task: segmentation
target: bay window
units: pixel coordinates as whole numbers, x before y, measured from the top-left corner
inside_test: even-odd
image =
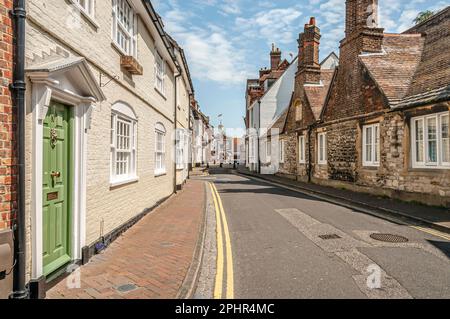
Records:
[[[379,124],[368,125],[363,127],[363,166],[379,166],[380,162],[380,128]]]
[[[444,112],[436,114],[412,118],[411,123],[411,135],[412,139],[411,144],[412,148],[412,165],[416,168],[450,168],[450,145],[449,122],[449,112]]]
[[[133,9],[129,4],[127,0],[113,0],[113,31],[112,29],[113,42],[123,54],[136,57],[137,55],[137,20],[136,15]]]

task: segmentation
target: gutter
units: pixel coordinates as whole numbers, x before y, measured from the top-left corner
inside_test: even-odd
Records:
[[[14,226],[14,262],[15,260],[13,283],[13,292],[10,297],[13,299],[28,299],[29,295],[26,285],[26,250],[25,199],[25,92],[26,88],[25,77],[25,23],[26,19],[25,0],[16,0],[11,13],[13,19],[15,43],[14,54],[14,59],[13,82],[11,86],[13,93],[13,102],[17,110],[17,125],[16,132],[18,156],[17,169],[18,167],[18,195],[17,199],[18,205],[17,214]]]

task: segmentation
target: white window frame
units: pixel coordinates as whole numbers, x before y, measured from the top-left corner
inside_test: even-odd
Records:
[[[271,141],[272,140],[268,139],[266,141],[266,158],[269,163],[271,159]]]
[[[74,5],[78,7],[81,11],[90,17],[92,17],[92,19],[95,15],[95,0],[70,0]]]
[[[317,155],[318,155],[317,159],[317,163],[320,165],[327,165],[327,132],[317,133]],[[323,143],[323,145],[321,145],[321,140]]]
[[[443,147],[444,137],[443,139],[442,120],[445,117],[450,118],[450,112],[443,112],[439,113],[411,118],[411,149],[412,167],[415,168],[444,169],[450,169],[450,162],[444,161]],[[436,162],[429,160],[429,151],[430,141],[428,131],[429,125],[429,120],[434,120],[437,126],[436,133]],[[418,141],[416,134],[417,122],[422,123],[422,140]],[[417,160],[417,142],[422,141],[422,161]]]
[[[114,46],[123,54],[129,56],[137,57],[137,16],[134,9],[128,1],[129,0],[113,0],[113,8],[112,15],[113,19],[112,28],[112,38]],[[129,26],[125,25],[119,18],[124,12],[128,11],[128,16]],[[118,32],[120,32],[124,38],[124,42],[120,43],[118,40]],[[119,10],[120,7],[123,10]]]
[[[363,126],[363,133],[362,137],[363,141],[362,145],[363,161],[363,166],[368,167],[380,167],[380,123],[375,123],[377,124],[372,124]],[[368,143],[368,139],[367,132],[370,131],[371,133],[370,143]],[[367,151],[368,147],[370,147],[370,152],[371,158],[368,158]]]
[[[158,52],[156,52],[155,59],[155,70],[154,74],[155,78],[155,82],[154,85],[156,90],[160,92],[164,97],[165,95],[165,86],[166,70],[166,66],[165,61]]]
[[[284,164],[285,160],[285,140],[281,140],[280,143],[280,163],[283,164]]]
[[[301,164],[305,164],[306,162],[306,150],[305,145],[306,147],[305,140],[305,135],[300,135],[299,138],[298,142],[299,148],[299,163]]]
[[[164,127],[161,123],[157,123],[155,127],[155,168],[154,173],[155,171],[155,176],[159,176],[167,174],[166,165],[166,131]],[[158,137],[162,137],[161,144],[160,146],[159,144]],[[160,163],[162,165],[157,165]]]
[[[111,114],[111,142],[110,149],[111,147],[110,158],[110,180],[111,186],[115,186],[126,183],[138,180],[137,171],[137,120],[129,115],[113,110]],[[121,163],[126,166],[118,167],[119,163],[119,154],[125,155],[128,154],[128,159],[122,158]],[[122,124],[120,131],[118,125]],[[124,132],[126,126],[128,131]],[[126,140],[126,146],[124,144]]]
[[[186,143],[185,142],[185,133],[184,129],[177,129],[176,132],[176,166],[178,170],[184,169],[185,167],[185,153],[184,151]]]

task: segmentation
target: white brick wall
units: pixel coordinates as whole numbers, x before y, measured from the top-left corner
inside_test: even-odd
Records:
[[[87,211],[86,244],[91,244],[101,236],[101,225],[103,224],[103,234],[106,234],[172,193],[174,172],[172,135],[174,127],[174,71],[169,64],[166,65],[167,75],[165,82],[166,97],[162,97],[154,88],[154,57],[156,48],[161,54],[166,50],[157,39],[157,34],[151,34],[140,18],[138,28],[138,60],[145,70],[143,76],[133,76],[130,80],[120,67],[120,53],[112,46],[111,35],[112,13],[111,0],[97,0],[95,21],[100,26],[97,28],[80,14],[68,1],[56,0],[28,0],[27,5],[26,49],[27,65],[32,64],[34,59],[50,53],[58,47],[73,55],[86,57],[95,76],[100,78],[100,72],[119,76],[119,80],[112,80],[106,87],[102,88],[107,100],[96,105],[92,117],[92,127],[88,134],[87,175]],[[110,126],[111,106],[118,101],[122,101],[132,106],[138,117],[138,150],[137,173],[140,179],[136,182],[110,189]],[[166,161],[167,175],[155,177],[154,172],[155,126],[156,122],[161,122],[167,130],[166,141]],[[32,136],[31,89],[27,89],[27,98],[26,147],[27,155],[27,204],[28,220],[31,221],[31,176]],[[183,108],[179,112],[179,126],[188,127],[189,97],[185,91],[182,95]],[[31,231],[28,225],[28,251],[31,251]],[[30,275],[31,254],[28,255]],[[178,177],[184,180],[186,172]],[[72,19],[78,22],[72,24]]]

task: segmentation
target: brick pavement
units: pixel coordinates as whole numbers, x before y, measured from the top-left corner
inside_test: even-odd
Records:
[[[77,289],[69,289],[65,279],[47,291],[47,298],[52,299],[68,298],[73,299],[146,299],[175,298],[182,284],[191,264],[204,216],[204,210],[205,190],[203,182],[190,180],[182,191],[165,202],[152,213],[145,217],[113,243],[102,253],[93,257],[88,264],[80,268],[81,278],[81,287]],[[136,288],[128,292],[119,292],[117,288],[121,285],[136,285]]]

